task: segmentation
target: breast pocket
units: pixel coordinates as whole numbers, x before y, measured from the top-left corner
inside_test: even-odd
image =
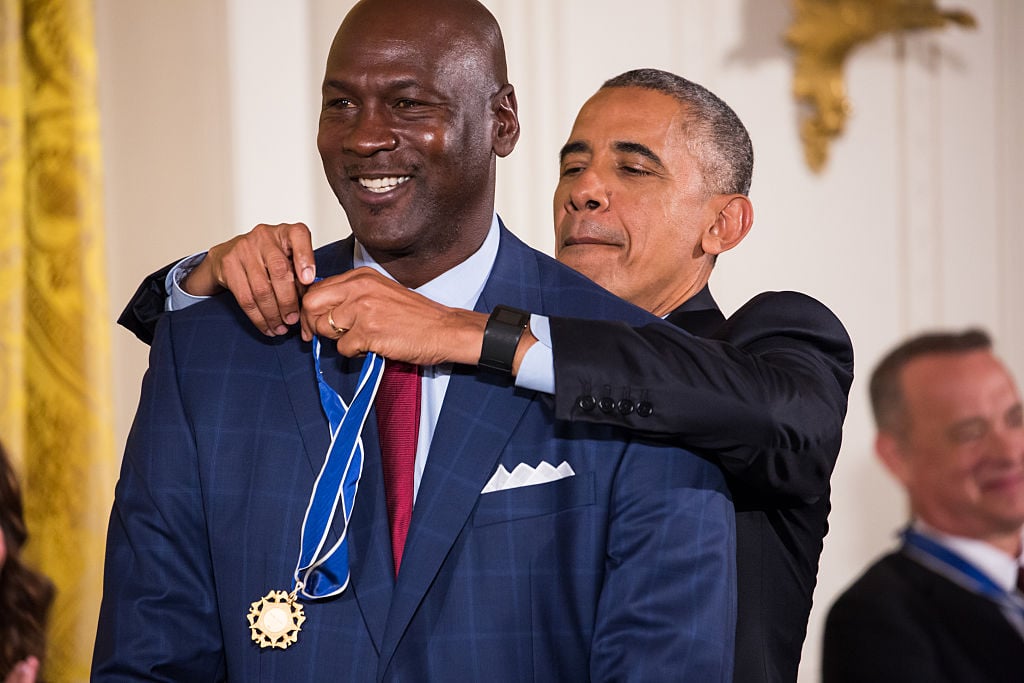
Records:
[[[473,525],[478,527],[493,524],[547,515],[578,507],[593,505],[595,501],[595,477],[592,471],[550,482],[481,494],[473,520]]]

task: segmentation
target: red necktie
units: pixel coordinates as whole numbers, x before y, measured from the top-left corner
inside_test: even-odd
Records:
[[[420,409],[420,379],[418,366],[387,360],[376,398],[375,405],[382,457],[385,490],[391,535],[395,575],[397,575],[411,519],[413,503],[414,473]]]

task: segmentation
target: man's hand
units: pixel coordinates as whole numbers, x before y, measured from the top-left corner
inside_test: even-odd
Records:
[[[18,662],[5,678],[3,683],[34,683],[37,677],[39,666],[39,662],[36,657],[31,656],[19,662]]]
[[[231,291],[241,308],[260,331],[269,336],[286,333],[288,325],[298,322],[302,291],[315,279],[315,265],[310,230],[302,223],[274,225],[259,224],[249,232],[212,247],[206,257],[181,283],[182,289],[195,296],[210,296],[227,289]]]
[[[388,359],[422,365],[433,365],[448,362],[475,365],[479,360],[487,314],[446,307],[410,290],[369,268],[359,268],[323,280],[309,287],[303,297],[301,314],[302,338],[309,341],[315,333],[323,338],[336,339],[339,353],[351,357],[372,351]]]

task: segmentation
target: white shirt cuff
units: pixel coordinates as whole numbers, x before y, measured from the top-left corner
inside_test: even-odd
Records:
[[[555,378],[549,320],[546,316],[532,314],[530,320],[530,330],[539,342],[531,346],[524,356],[515,379],[515,386],[525,389],[555,395]]]
[[[168,273],[165,280],[165,290],[168,294],[165,300],[165,311],[173,311],[180,310],[211,297],[203,296],[195,296],[186,292],[181,288],[180,283],[205,257],[208,252],[201,252],[180,260]]]

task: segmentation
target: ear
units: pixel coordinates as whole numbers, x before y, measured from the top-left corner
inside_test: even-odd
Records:
[[[910,477],[910,472],[899,437],[893,433],[880,431],[876,436],[875,443],[876,454],[889,472],[902,484],[906,486]]]
[[[506,157],[512,152],[518,140],[520,132],[515,91],[511,84],[505,84],[495,97],[493,108],[494,117],[493,140],[492,149],[498,157]]]
[[[740,194],[714,196],[710,200],[717,209],[715,220],[709,229],[703,233],[701,246],[704,252],[715,255],[729,250],[738,245],[751,229],[753,221],[753,207],[748,197]]]

